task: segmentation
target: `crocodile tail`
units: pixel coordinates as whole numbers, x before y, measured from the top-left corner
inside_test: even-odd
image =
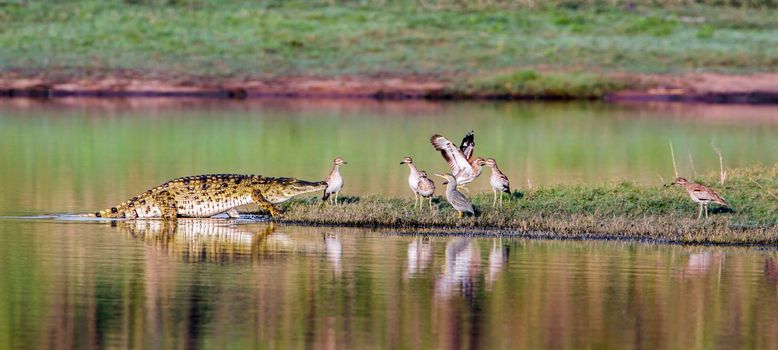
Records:
[[[121,213],[123,212],[122,208],[123,204],[118,206],[113,207],[103,210],[94,213],[94,216],[100,218],[116,218],[120,217]]]
[[[130,211],[132,209],[130,205],[134,205],[133,200],[122,203],[116,206],[99,211],[94,213],[94,216],[100,218],[125,218],[132,215]]]

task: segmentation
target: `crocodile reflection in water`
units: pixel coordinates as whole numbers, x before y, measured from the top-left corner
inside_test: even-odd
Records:
[[[267,239],[275,230],[275,225],[271,223],[263,224],[234,225],[227,221],[203,219],[184,219],[176,221],[142,220],[119,222],[115,223],[117,227],[126,231],[129,236],[153,244],[168,254],[180,257],[187,261],[217,261],[252,257],[265,250]]]
[[[210,261],[214,262],[243,259],[248,260],[258,260],[280,253],[288,254],[319,255],[326,254],[330,259],[336,272],[339,268],[339,253],[334,247],[341,241],[331,242],[326,239],[322,243],[321,234],[289,234],[282,232],[272,223],[261,223],[239,224],[226,220],[198,219],[180,219],[176,221],[156,220],[138,220],[113,222],[114,226],[127,233],[131,238],[141,240],[156,247],[166,254],[191,262]]]

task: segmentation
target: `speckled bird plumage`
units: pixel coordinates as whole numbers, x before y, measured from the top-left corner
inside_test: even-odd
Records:
[[[486,161],[486,165],[492,169],[492,173],[490,177],[490,185],[492,189],[494,194],[493,207],[495,207],[497,202],[497,194],[499,191],[500,195],[499,197],[500,205],[502,207],[502,201],[503,193],[507,193],[510,194],[510,186],[508,177],[500,170],[496,162],[493,158],[487,158]]]
[[[420,171],[417,186],[417,190],[420,197],[419,205],[420,207],[425,197],[429,199],[429,205],[431,211],[432,209],[432,196],[435,191],[435,186],[434,182],[430,179],[425,171]]]
[[[708,205],[712,202],[728,207],[730,206],[723,198],[710,188],[701,184],[691,182],[682,177],[678,177],[673,183],[682,186],[692,200],[700,205],[700,210],[698,215],[698,219],[701,217],[704,211],[706,218],[708,215]]]
[[[326,200],[330,198],[333,204],[337,204],[337,199],[338,195],[344,184],[343,178],[339,171],[340,166],[347,163],[342,157],[338,157],[333,160],[333,167],[331,171],[327,177],[326,176],[325,182],[327,185],[322,196],[322,200]],[[333,193],[334,194],[333,198],[330,197]]]
[[[213,174],[178,178],[164,183],[111,208],[95,213],[96,217],[133,219],[144,218],[208,217],[227,212],[232,217],[237,216],[237,206],[253,203],[268,211],[275,217],[281,212],[273,205],[286,201],[299,194],[323,190],[327,186],[326,182],[311,182],[290,178],[275,178],[256,175],[222,174]]]

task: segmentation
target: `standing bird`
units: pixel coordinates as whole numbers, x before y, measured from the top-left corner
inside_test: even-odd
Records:
[[[429,179],[425,171],[421,171],[420,174],[417,185],[417,189],[418,193],[421,197],[419,204],[420,206],[422,203],[424,198],[429,198],[429,206],[432,211],[432,198],[431,198],[435,191],[435,185],[433,181]]]
[[[438,134],[433,135],[430,140],[434,148],[442,153],[443,158],[447,161],[453,175],[456,177],[457,183],[461,186],[471,182],[480,175],[482,167],[485,163],[484,159],[480,157],[473,158],[474,145],[474,136],[473,131],[469,131],[463,139],[459,149],[450,141],[444,137]]]
[[[500,191],[500,207],[502,207],[502,203],[503,193],[507,193],[510,194],[510,188],[509,181],[506,175],[501,172],[497,165],[496,161],[492,158],[487,158],[484,164],[492,169],[492,173],[490,177],[490,184],[492,188],[494,194],[493,209],[497,202],[497,192]]]
[[[407,164],[410,169],[410,173],[408,177],[408,184],[414,194],[415,200],[415,206],[417,206],[419,201],[419,195],[418,197],[419,192],[418,187],[420,177],[420,173],[413,163],[412,157],[404,157],[400,164]]]
[[[458,211],[460,222],[464,212],[475,214],[473,206],[469,199],[463,194],[457,190],[457,181],[455,176],[449,173],[445,174],[435,174],[435,175],[448,180],[442,183],[447,184],[446,193],[446,200]]]
[[[337,204],[337,199],[339,192],[342,188],[344,183],[343,179],[339,172],[339,166],[348,163],[340,157],[336,157],[333,162],[333,167],[326,179],[327,187],[325,188],[322,200],[327,200],[331,194],[335,194],[332,201],[335,204]]]
[[[699,209],[698,219],[702,218],[701,217],[704,208],[706,219],[708,216],[708,205],[712,202],[717,203],[726,207],[730,207],[728,203],[714,191],[710,188],[701,184],[693,183],[682,177],[678,177],[671,185],[676,184],[681,185],[689,195],[692,200],[700,205],[700,211]]]

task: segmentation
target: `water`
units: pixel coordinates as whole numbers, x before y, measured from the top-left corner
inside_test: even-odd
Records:
[[[2,220],[0,228],[0,348],[107,347],[177,348],[181,347],[362,348],[770,348],[778,347],[778,254],[773,249],[690,247],[624,242],[537,241],[514,238],[419,237],[394,235],[390,232],[335,228],[310,228],[257,223],[231,224],[225,220],[183,220],[176,226],[155,222],[125,223],[79,223],[45,220]]]
[[[212,173],[252,173],[273,176],[291,176],[313,180],[325,178],[336,155],[350,162],[341,170],[345,180],[344,195],[382,194],[410,196],[407,184],[408,167],[399,164],[404,156],[412,156],[419,167],[431,173],[448,171],[444,161],[428,142],[431,135],[439,132],[456,142],[470,129],[476,130],[476,155],[494,157],[517,189],[546,184],[633,180],[657,185],[674,177],[668,142],[672,138],[680,172],[687,176],[718,172],[719,160],[711,145],[720,148],[728,167],[778,163],[778,107],[619,106],[600,104],[543,104],[392,102],[290,100],[225,103],[216,101],[146,100],[128,102],[108,100],[60,100],[50,103],[0,100],[0,183],[8,188],[0,198],[0,213],[24,215],[44,213],[95,211],[113,205],[165,181],[182,176]],[[470,186],[475,192],[488,191],[488,181],[478,180]]]
[[[778,111],[775,107],[621,106],[594,104],[457,104],[282,100],[233,103],[156,100],[133,101],[61,100],[51,103],[14,100],[0,102],[0,303],[0,349],[69,347],[150,348],[557,348],[778,348],[778,250],[768,248],[673,246],[634,242],[529,240],[516,237],[491,238],[402,236],[391,232],[329,227],[317,228],[220,219],[123,222],[86,220],[73,216],[40,214],[89,212],[111,205],[168,179],[190,174],[236,172],[317,179],[326,176],[332,158],[340,154],[351,163],[342,169],[346,180],[345,194],[408,195],[402,157],[411,154],[424,169],[441,172],[446,167],[427,141],[435,131],[456,139],[469,129],[476,129],[476,154],[495,157],[516,186],[624,180],[658,183],[673,176],[667,143],[672,138],[682,173],[716,172],[719,163],[710,143],[722,150],[727,166],[768,165],[778,160]],[[486,180],[471,186],[473,191],[485,190]]]

